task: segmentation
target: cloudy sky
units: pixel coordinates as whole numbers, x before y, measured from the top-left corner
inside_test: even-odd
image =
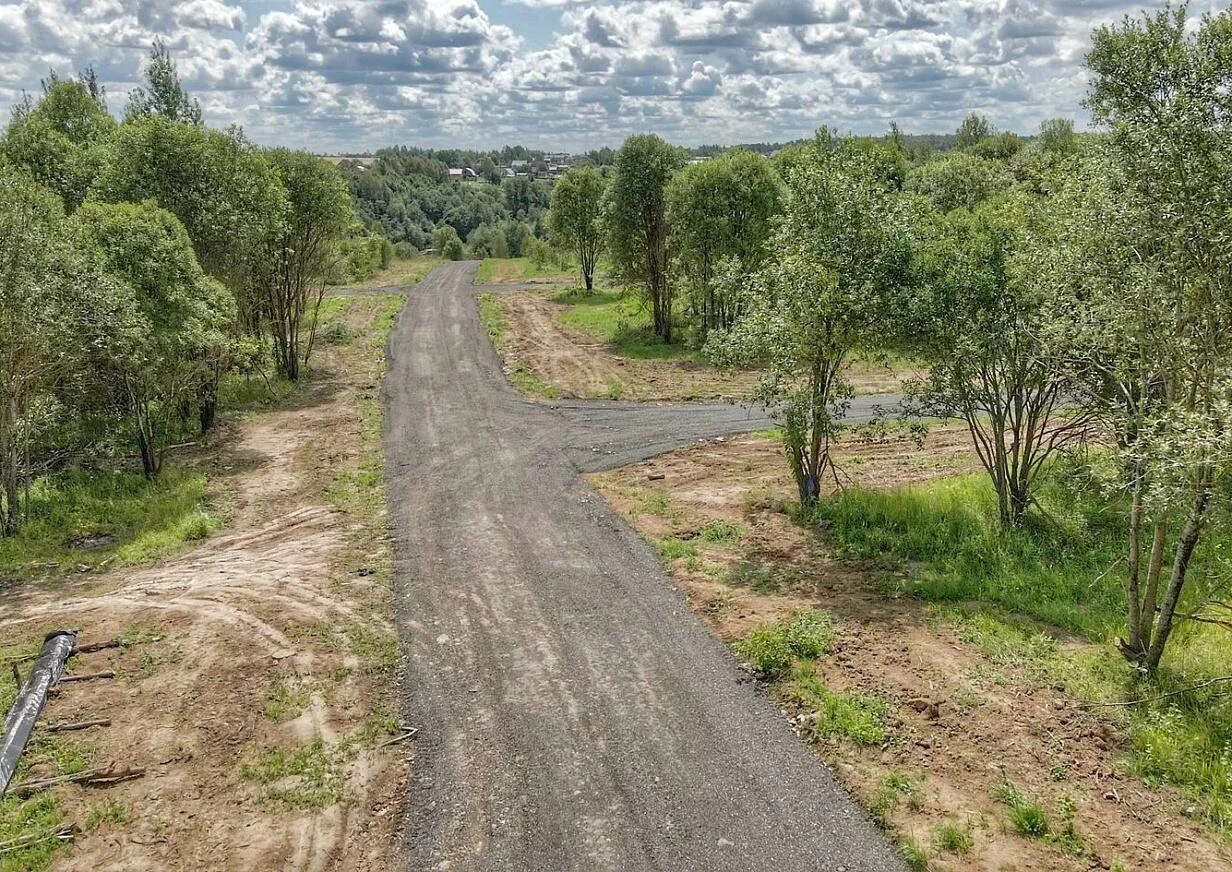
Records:
[[[571,151],[618,143],[627,133],[651,130],[683,144],[791,139],[825,125],[852,132],[883,132],[893,119],[907,132],[951,132],[968,110],[984,111],[998,128],[1032,133],[1045,118],[1061,115],[1085,122],[1080,103],[1087,84],[1081,62],[1093,27],[1159,5],[1099,0],[449,0],[0,0],[0,104],[12,104],[24,90],[36,91],[49,66],[65,74],[92,63],[107,85],[112,111],[121,112],[153,38],[165,39],[212,126],[240,123],[259,141],[305,147],[319,152],[358,151],[395,143],[483,147],[514,143]],[[1194,0],[1195,12],[1213,8],[1214,0]]]

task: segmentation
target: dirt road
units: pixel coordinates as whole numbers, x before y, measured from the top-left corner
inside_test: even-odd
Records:
[[[765,426],[761,418],[735,406],[643,406],[615,403],[539,404],[522,399],[506,383],[477,313],[472,284],[474,263],[441,266],[414,289],[391,338],[385,439],[395,543],[397,611],[408,654],[404,690],[407,720],[419,728],[412,767],[406,846],[410,868],[474,870],[885,870],[901,868],[884,838],[794,735],[777,711],[694,616],[651,550],[588,486],[577,471],[611,466],[702,437]]]

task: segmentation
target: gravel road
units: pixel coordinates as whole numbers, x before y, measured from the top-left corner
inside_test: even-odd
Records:
[[[395,537],[397,608],[407,656],[404,684],[405,717],[420,730],[415,740],[405,850],[409,868],[464,870],[901,870],[885,838],[801,742],[721,643],[708,633],[663,572],[656,554],[590,489],[578,471],[617,465],[702,438],[766,426],[763,415],[735,406],[560,402],[552,405],[524,400],[506,382],[476,311],[473,262],[442,265],[412,290],[390,340],[385,443]]]

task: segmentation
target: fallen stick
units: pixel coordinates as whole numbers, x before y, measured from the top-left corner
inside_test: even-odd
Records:
[[[0,855],[22,850],[52,839],[64,842],[72,840],[77,830],[75,824],[63,824],[40,832],[24,835],[0,843]]]
[[[60,680],[60,684],[70,682],[96,680],[97,679],[110,679],[115,678],[115,672],[111,670],[105,670],[99,672],[76,675],[69,675],[63,676]]]
[[[44,728],[47,732],[54,733],[74,731],[82,730],[94,727],[104,727],[112,725],[110,719],[97,719],[86,721],[54,724],[48,725]]]
[[[390,745],[402,742],[415,736],[419,730],[416,728],[411,728],[398,735],[390,738],[378,744],[375,749],[380,749]]]
[[[106,649],[117,648],[121,646],[121,641],[119,638],[75,647],[72,651],[73,655],[80,654],[91,653]]]
[[[142,777],[145,773],[144,766],[117,771],[113,769],[94,769],[21,784],[9,790],[12,796],[25,797],[42,790],[62,784],[77,783],[87,786],[109,786],[124,781]]]

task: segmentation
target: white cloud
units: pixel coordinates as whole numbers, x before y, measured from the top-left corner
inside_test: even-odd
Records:
[[[1027,131],[1054,114],[1082,118],[1080,103],[1086,82],[1081,63],[1093,26],[1137,11],[1136,3],[1066,0],[659,0],[502,0],[525,8],[518,14],[492,0],[294,0],[278,9],[250,0],[0,0],[0,102],[18,99],[21,89],[34,90],[51,65],[63,74],[93,63],[117,104],[135,83],[152,40],[166,40],[186,81],[214,123],[243,123],[258,139],[326,150],[406,142],[490,145],[516,141],[574,148],[616,143],[629,132],[650,128],[683,142],[791,138],[825,124],[858,131],[881,131],[891,119],[907,130],[952,130],[968,110],[984,111],[999,127]]]

